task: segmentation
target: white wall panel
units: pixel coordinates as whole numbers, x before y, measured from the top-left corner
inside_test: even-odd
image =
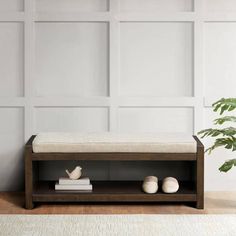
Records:
[[[0,22],[0,97],[7,96],[7,97],[12,96],[23,96],[23,61],[24,57],[23,52],[23,24],[19,23]]]
[[[191,23],[167,22],[151,22],[140,23],[129,22],[127,23],[121,23],[120,60],[121,75],[120,76],[120,95],[147,96],[192,96],[193,73],[192,44],[193,37],[192,33],[193,27]]]
[[[36,96],[106,96],[108,92],[108,23],[95,23],[78,22],[74,23],[36,23],[36,51],[35,59],[36,61],[35,74]]]
[[[236,11],[236,4],[235,0],[206,0],[205,3],[207,12],[208,11],[217,12],[227,11],[231,12],[229,11]]]
[[[132,11],[130,12],[139,11],[148,11],[146,12],[155,11],[191,11],[193,8],[193,0],[145,0],[146,1],[140,0],[120,0],[120,10],[123,11]]]
[[[235,88],[236,74],[236,22],[230,22],[226,23],[220,22],[205,23],[205,96],[214,96],[218,97],[225,96],[235,96],[236,92]]]
[[[1,168],[0,175],[0,187],[1,191],[19,190],[23,188],[24,174],[23,175],[24,167],[23,154],[24,132],[24,117],[22,108],[14,108],[0,107],[0,163],[1,161],[0,168]]]
[[[23,0],[0,0],[0,12],[7,11],[22,11],[24,9],[24,5]]]
[[[0,182],[0,190],[22,190],[23,176],[23,160],[22,155],[23,145],[30,135],[42,131],[109,131],[132,132],[186,132],[191,134],[202,128],[205,120],[205,127],[211,126],[212,115],[209,109],[204,109],[204,100],[206,105],[223,96],[235,96],[236,76],[236,0],[230,0],[83,0],[0,0],[0,150],[0,178],[5,180]],[[232,157],[232,154],[222,149],[213,153],[212,157],[206,157],[206,190],[228,190],[235,189],[235,171],[224,174],[217,171],[225,159]],[[99,178],[111,178],[116,175],[125,176],[115,171],[119,164],[83,164]],[[41,174],[57,176],[63,170],[62,166],[55,166],[53,174],[45,164]],[[141,168],[143,176],[148,174],[149,167],[142,168],[141,164],[134,168],[130,163],[134,176]],[[101,171],[102,165],[107,171]],[[210,140],[206,140],[207,147]]]
[[[104,11],[108,10],[108,0],[36,0],[36,10],[41,11]]]
[[[124,132],[174,132],[187,133],[192,134],[193,130],[193,112],[192,108],[138,108],[119,108],[119,131]]]
[[[35,133],[42,132],[91,132],[108,131],[108,108],[85,108],[71,107],[63,108],[65,107],[54,108],[46,107],[44,108],[35,108],[35,113],[34,117],[35,121]]]

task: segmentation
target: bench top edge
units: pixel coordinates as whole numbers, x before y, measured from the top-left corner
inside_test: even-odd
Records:
[[[202,142],[200,140],[196,135],[192,135],[192,137],[196,140],[197,144],[197,148],[204,148],[204,146]],[[34,139],[36,136],[37,135],[32,135],[27,142],[25,146],[27,147],[31,147],[32,149],[32,144]]]

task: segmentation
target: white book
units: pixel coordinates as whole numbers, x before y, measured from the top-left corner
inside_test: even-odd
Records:
[[[92,190],[92,186],[91,184],[75,185],[69,184],[71,185],[65,184],[67,185],[61,185],[58,183],[56,183],[55,186],[55,190],[83,190],[90,191]]]
[[[59,184],[62,185],[78,185],[76,184],[81,185],[89,185],[90,183],[90,179],[87,177],[81,177],[80,179],[74,180],[70,179],[67,177],[63,177],[59,178]]]

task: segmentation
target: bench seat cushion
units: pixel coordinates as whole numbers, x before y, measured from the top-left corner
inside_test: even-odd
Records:
[[[38,153],[69,153],[84,152],[88,153],[97,152],[119,152],[146,153],[196,153],[197,149],[197,145],[195,139],[191,135],[181,134],[158,134],[154,133],[136,134],[128,134],[110,133],[105,133],[41,133],[37,135],[33,141],[33,152]]]

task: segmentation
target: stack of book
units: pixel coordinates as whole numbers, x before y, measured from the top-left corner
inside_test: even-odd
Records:
[[[90,179],[87,177],[82,177],[76,180],[69,179],[68,177],[61,177],[60,179],[59,177],[59,182],[56,182],[55,186],[55,190],[59,190],[76,191],[92,191],[92,184],[90,183]]]

